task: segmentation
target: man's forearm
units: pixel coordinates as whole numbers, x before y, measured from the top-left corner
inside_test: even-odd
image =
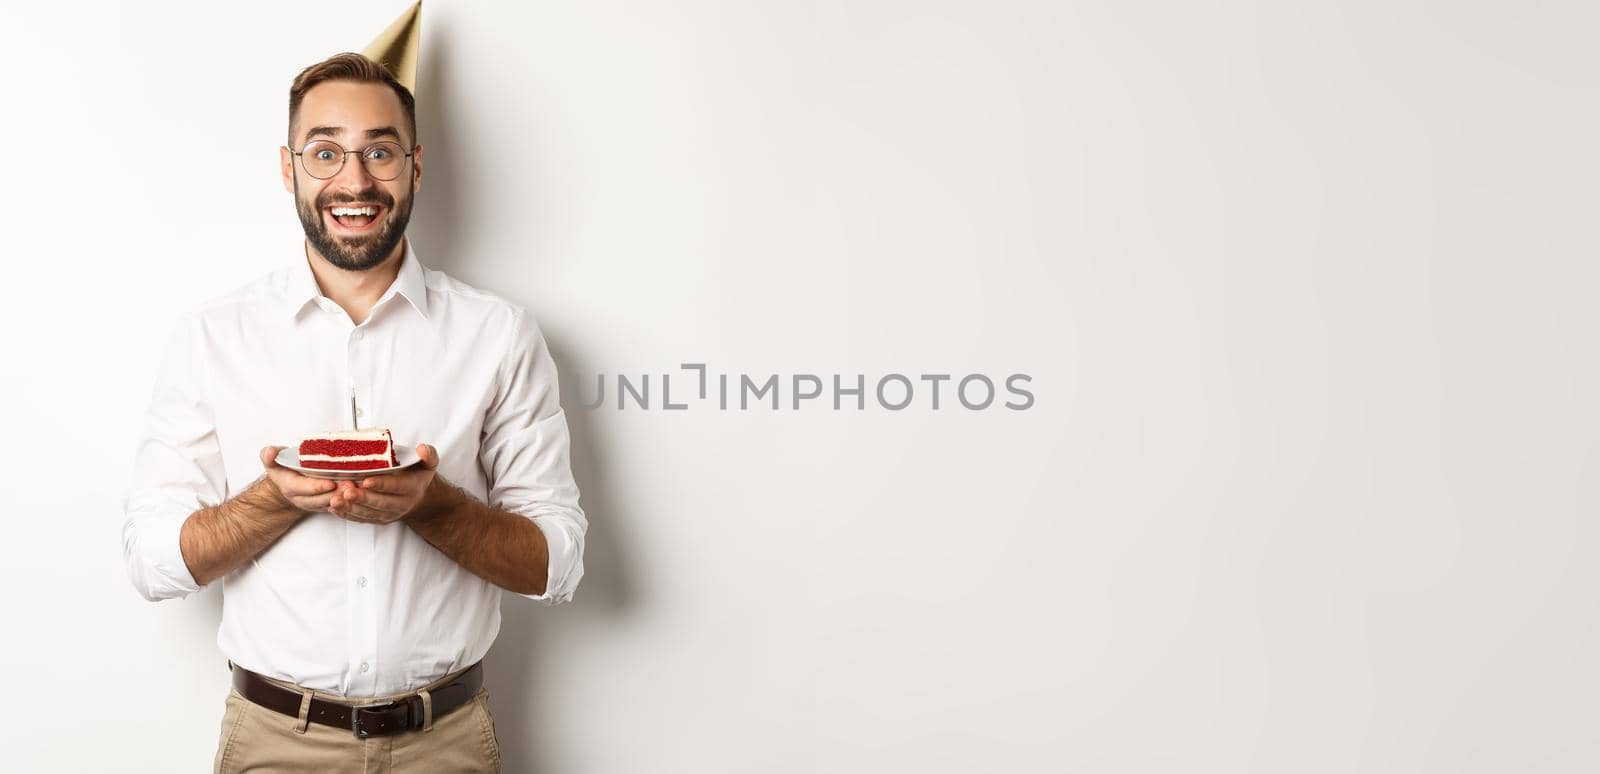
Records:
[[[239,494],[215,507],[199,509],[189,516],[180,530],[179,542],[182,555],[196,583],[205,585],[226,574],[265,550],[306,513],[290,503],[267,478],[263,477]]]
[[[490,507],[440,477],[435,477],[426,495],[414,513],[406,517],[405,522],[424,539],[466,569],[500,587],[522,594],[542,595],[546,592],[548,569],[548,544],[540,527],[526,516]]]

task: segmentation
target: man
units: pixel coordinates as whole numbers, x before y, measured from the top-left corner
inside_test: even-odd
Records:
[[[359,54],[341,54],[303,70],[290,88],[289,145],[280,151],[283,185],[294,195],[306,242],[288,266],[183,315],[167,350],[126,500],[125,555],[132,584],[149,600],[180,597],[221,580],[224,604],[218,642],[234,675],[215,759],[216,771],[499,771],[499,753],[479,663],[499,630],[501,588],[553,605],[571,599],[581,575],[586,521],[570,471],[568,433],[553,363],[536,322],[518,306],[423,266],[404,233],[424,171],[411,91],[380,65]],[[398,444],[417,444],[420,465],[356,481],[313,479],[277,464],[278,441],[349,426],[352,390],[361,425],[390,427]]]

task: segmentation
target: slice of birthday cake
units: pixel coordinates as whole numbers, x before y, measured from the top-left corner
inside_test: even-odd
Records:
[[[323,433],[307,436],[299,444],[299,460],[301,467],[315,469],[342,470],[366,470],[387,468],[397,466],[398,462],[390,432],[386,427]]]

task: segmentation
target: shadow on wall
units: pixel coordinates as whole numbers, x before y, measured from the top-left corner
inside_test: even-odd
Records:
[[[574,621],[613,619],[623,614],[632,596],[616,532],[609,528],[608,514],[614,513],[602,461],[605,457],[587,411],[566,411],[571,436],[573,472],[581,494],[580,503],[590,521],[585,548],[585,575],[572,601],[551,608],[508,593],[503,596],[501,630],[484,664],[505,772],[540,772],[556,770],[549,753],[559,741],[553,736],[557,714],[576,697],[549,694],[541,675],[555,675],[562,667],[549,655],[581,651],[591,643],[575,642]],[[452,62],[448,20],[436,16],[424,49],[428,64],[419,74],[418,124],[424,147],[424,179],[409,231],[430,266],[460,278],[474,205],[472,173],[492,167],[474,167],[472,149],[459,147],[454,140],[471,134],[460,129],[474,118],[472,108],[448,89]],[[592,365],[561,347],[560,329],[531,310],[539,321],[560,374],[594,372]],[[508,288],[490,286],[485,288],[515,300],[517,294]],[[574,407],[575,395],[562,395],[563,406]]]

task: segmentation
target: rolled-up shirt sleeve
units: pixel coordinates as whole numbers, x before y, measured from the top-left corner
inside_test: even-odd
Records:
[[[536,320],[518,308],[514,320],[509,349],[501,365],[496,395],[486,415],[479,458],[488,482],[487,503],[494,508],[524,515],[534,521],[545,535],[549,554],[546,593],[521,595],[550,606],[570,600],[583,575],[583,551],[588,521],[579,504],[579,491],[571,472],[569,431],[560,401],[557,371]]]
[[[199,589],[181,553],[178,537],[183,524],[195,510],[216,505],[225,499],[226,477],[211,410],[204,397],[204,372],[198,316],[191,314],[181,317],[168,342],[136,452],[124,500],[123,550],[128,575],[137,592],[152,601],[186,596]]]

